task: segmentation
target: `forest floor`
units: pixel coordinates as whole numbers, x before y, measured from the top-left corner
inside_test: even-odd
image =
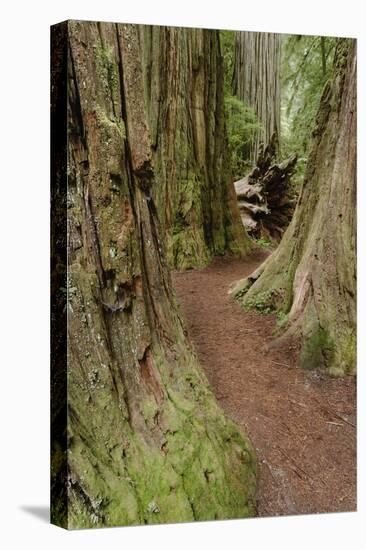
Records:
[[[256,451],[258,462],[258,516],[267,516],[327,512],[354,511],[356,506],[356,378],[333,379],[317,371],[304,371],[296,366],[297,347],[295,342],[284,344],[278,348],[268,349],[277,326],[277,316],[244,311],[228,294],[229,285],[250,274],[268,256],[268,251],[256,250],[249,258],[241,259],[227,257],[217,258],[206,269],[172,273],[174,285],[196,351],[218,401],[228,416],[232,418],[249,437]]]

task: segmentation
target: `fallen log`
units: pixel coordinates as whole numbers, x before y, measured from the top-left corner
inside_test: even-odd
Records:
[[[296,202],[296,196],[290,184],[291,178],[295,170],[297,156],[293,155],[288,159],[278,164],[274,162],[276,151],[276,137],[274,133],[266,148],[261,147],[255,168],[248,175],[234,183],[242,222],[249,234],[254,237],[279,242],[293,215]]]

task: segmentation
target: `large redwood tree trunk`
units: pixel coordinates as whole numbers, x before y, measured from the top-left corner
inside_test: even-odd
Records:
[[[190,29],[152,26],[139,26],[139,33],[143,64],[144,89],[152,138],[154,164],[159,184],[152,190],[166,238],[168,259],[171,265],[180,269],[205,266],[214,254],[229,252],[236,254],[245,254],[249,248],[249,240],[241,225],[232,180],[224,114],[224,85],[223,62],[220,49],[219,32],[214,30]]]
[[[81,22],[74,21],[55,27],[53,33],[54,44],[62,32],[68,39],[68,192],[67,198],[68,248],[67,309],[68,323],[68,449],[63,453],[63,444],[54,439],[52,454],[52,521],[73,528],[113,525],[169,522],[249,516],[254,513],[255,467],[254,456],[247,440],[225,416],[217,404],[188,341],[174,299],[155,202],[159,194],[156,188],[167,183],[160,179],[163,168],[154,170],[152,149],[157,135],[151,140],[144,98],[144,85],[138,28],[133,25]],[[52,420],[57,424],[64,410],[55,403]],[[53,90],[57,91],[59,72],[54,66]],[[66,62],[65,54],[54,58],[60,66]],[[58,106],[56,93],[54,109],[63,109],[62,101]]]
[[[272,135],[276,135],[278,140],[280,136],[280,118],[281,98],[280,75],[281,51],[281,34],[242,31],[236,33],[234,63],[233,86],[233,93],[248,105],[253,108],[262,127],[258,134],[253,146],[250,159],[254,165],[258,156],[261,141],[267,146]]]
[[[245,307],[261,309],[266,307],[273,311],[281,311],[285,326],[284,337],[293,334],[300,335],[301,347],[299,361],[302,366],[309,368],[324,366],[332,376],[355,372],[356,364],[356,45],[354,40],[338,39],[335,56],[335,77],[324,89],[313,134],[313,142],[299,199],[293,219],[278,248],[253,275],[239,283],[233,291]]]

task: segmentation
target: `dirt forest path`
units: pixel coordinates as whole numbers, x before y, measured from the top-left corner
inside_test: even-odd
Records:
[[[303,371],[295,366],[296,349],[288,345],[280,348],[268,350],[276,325],[276,316],[243,311],[228,295],[228,288],[235,281],[251,273],[263,260],[267,253],[259,249],[246,259],[218,258],[204,270],[173,273],[173,282],[189,332],[204,370],[223,409],[249,436],[257,454],[259,471],[258,484],[258,515],[263,516],[346,511],[356,510],[356,386],[354,378],[332,379],[313,371]]]

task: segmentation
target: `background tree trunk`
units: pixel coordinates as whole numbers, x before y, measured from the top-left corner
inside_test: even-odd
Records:
[[[69,39],[68,62],[68,274],[67,287],[68,337],[68,443],[67,458],[68,480],[68,510],[58,509],[55,494],[52,506],[52,520],[72,528],[112,525],[168,522],[248,516],[254,514],[255,464],[250,445],[219,408],[191,348],[175,304],[154,198],[162,168],[154,174],[150,137],[145,108],[140,48],[137,26],[76,21],[67,23]],[[59,464],[64,460],[55,441],[52,457],[53,481],[57,487]]]
[[[249,240],[241,225],[232,180],[224,114],[224,84],[223,63],[220,50],[219,31],[149,26],[140,26],[139,30],[143,64],[144,86],[152,138],[154,164],[159,184],[152,190],[166,239],[169,264],[180,269],[205,266],[214,254],[222,254],[227,251],[237,254],[245,254],[249,248]]]
[[[259,303],[287,315],[285,336],[299,333],[302,342],[299,361],[302,366],[309,368],[325,366],[330,374],[337,375],[356,372],[356,221],[355,217],[356,199],[356,46],[354,40],[338,39],[335,55],[335,78],[326,85],[321,99],[313,141],[303,184],[293,219],[278,248],[254,274],[238,284],[234,292],[248,308],[256,307]]]
[[[233,85],[233,93],[255,110],[257,116],[262,126],[254,143],[250,159],[254,165],[259,153],[259,146],[262,141],[265,147],[275,132],[278,140],[280,135],[280,117],[281,101],[280,78],[281,48],[281,35],[272,33],[250,32],[244,31],[236,33],[234,62]]]

